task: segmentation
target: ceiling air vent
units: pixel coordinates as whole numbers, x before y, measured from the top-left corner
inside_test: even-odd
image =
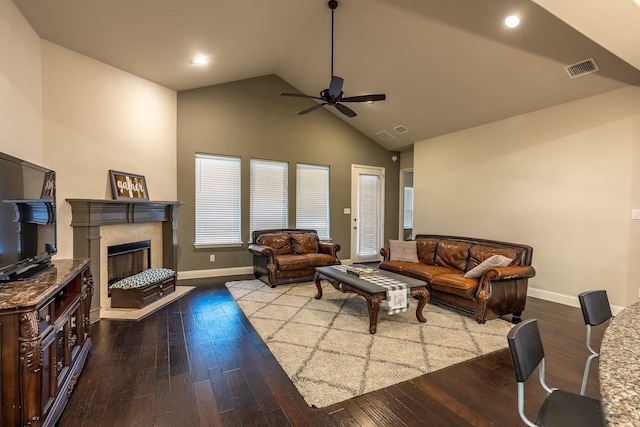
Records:
[[[405,126],[401,125],[399,125],[393,128],[398,134],[403,134],[409,131],[408,130]]]
[[[381,131],[376,133],[376,134],[380,139],[384,141],[388,141],[394,138],[390,133],[385,130]]]
[[[566,66],[565,70],[571,79],[575,78],[599,71],[599,67],[593,58],[588,59],[572,65]]]

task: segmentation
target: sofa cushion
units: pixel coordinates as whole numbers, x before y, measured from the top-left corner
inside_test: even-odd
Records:
[[[473,245],[469,243],[450,240],[442,240],[437,245],[435,261],[435,265],[438,265],[455,269],[461,272],[465,271],[469,254],[469,248]]]
[[[448,267],[440,266],[428,265],[420,263],[421,264],[410,264],[403,268],[403,273],[419,279],[427,281],[431,281],[434,277],[445,274],[458,274],[463,275],[460,271]]]
[[[471,278],[477,278],[481,276],[487,270],[493,267],[505,267],[511,264],[513,260],[502,255],[493,255],[475,267],[464,274],[464,277]]]
[[[309,253],[305,254],[300,254],[307,259],[310,267],[318,267],[334,265],[336,264],[336,258],[330,255],[321,253]]]
[[[436,250],[439,240],[430,238],[418,238],[416,241],[417,252],[418,254],[419,262],[430,265],[434,265],[435,259]]]
[[[419,262],[415,241],[411,241],[389,240],[390,250],[390,261],[401,261],[415,263]]]
[[[479,244],[472,246],[469,250],[469,257],[466,268],[466,272],[474,268],[487,259],[494,255],[501,255],[514,260],[511,265],[519,265],[522,254],[517,249],[501,247],[490,246]]]
[[[412,262],[396,261],[382,261],[378,266],[379,269],[390,271],[396,273],[402,274],[404,269],[410,266],[414,266],[418,264]]]
[[[296,270],[301,269],[309,268],[309,260],[303,255],[280,255],[276,257],[276,262],[279,270],[286,271]]]
[[[465,278],[462,273],[448,273],[433,277],[430,281],[430,287],[439,291],[457,295],[467,299],[473,299],[478,287],[478,280],[473,278]]]
[[[270,247],[274,250],[275,255],[283,255],[292,253],[291,239],[289,233],[282,232],[284,233],[271,233],[263,234],[258,237],[256,241],[257,244]]]
[[[292,250],[294,254],[317,253],[319,245],[319,236],[315,233],[291,233]]]

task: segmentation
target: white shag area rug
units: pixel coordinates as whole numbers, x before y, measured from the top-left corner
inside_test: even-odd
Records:
[[[481,326],[472,318],[433,304],[427,304],[423,311],[427,323],[419,323],[415,316],[417,301],[412,299],[409,311],[388,316],[386,302],[382,302],[379,310],[377,332],[373,335],[369,333],[369,317],[365,300],[360,296],[338,292],[328,283],[323,281],[323,298],[315,300],[316,288],[313,282],[283,285],[272,288],[258,280],[228,282],[226,285],[235,301],[309,405],[320,408],[432,372],[507,347],[506,335],[513,325],[501,319],[490,320]]]

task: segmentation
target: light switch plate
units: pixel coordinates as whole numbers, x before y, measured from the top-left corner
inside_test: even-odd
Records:
[[[631,212],[631,219],[636,220],[640,219],[640,209],[632,209]]]

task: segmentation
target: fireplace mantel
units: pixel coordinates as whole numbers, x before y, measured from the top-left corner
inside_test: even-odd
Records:
[[[107,200],[94,199],[65,199],[72,207],[73,247],[74,258],[90,258],[95,287],[100,290],[100,227],[105,226],[123,224],[134,224],[162,222],[162,229],[163,267],[177,270],[178,216],[177,210],[183,203],[174,201]],[[92,305],[92,320],[99,320],[100,300],[100,293],[96,291]]]
[[[76,227],[121,224],[166,221],[171,221],[176,210],[182,203],[175,201],[143,201],[135,200],[131,201],[115,200],[85,199],[66,199],[72,208],[72,221],[71,226]]]

